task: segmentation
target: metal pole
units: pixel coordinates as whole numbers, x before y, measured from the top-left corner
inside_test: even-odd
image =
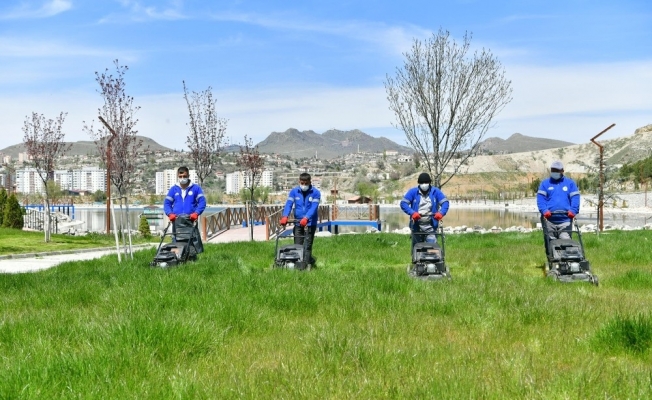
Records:
[[[109,126],[102,116],[97,117],[102,123],[109,131],[113,136],[107,140],[107,172],[106,176],[107,180],[106,186],[107,186],[106,194],[107,198],[107,216],[106,220],[107,230],[107,234],[110,234],[110,219],[111,193],[110,189],[111,181],[111,173],[110,175],[111,167],[111,160],[112,156],[111,151],[111,147],[113,139],[117,137],[117,133]]]
[[[592,138],[591,141],[599,147],[599,181],[598,204],[598,220],[599,232],[603,231],[604,224],[603,221],[604,197],[603,191],[604,187],[604,147],[594,140],[613,127],[616,124],[614,123]]]
[[[111,151],[110,146],[107,146],[107,160],[106,183],[106,203],[107,213],[106,220],[107,230],[107,234],[110,234],[110,217],[111,197],[111,193],[110,189],[111,183],[111,173],[110,175],[111,167]]]

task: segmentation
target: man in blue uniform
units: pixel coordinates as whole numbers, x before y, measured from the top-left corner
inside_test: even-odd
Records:
[[[579,212],[580,202],[580,193],[574,181],[564,175],[564,170],[562,162],[558,160],[552,163],[550,167],[550,177],[542,181],[537,193],[537,206],[545,221],[550,239],[570,239],[569,233],[571,222]]]
[[[189,169],[183,165],[177,169],[178,183],[170,188],[164,202],[164,211],[171,222],[174,222],[179,214],[187,214],[192,222],[196,221],[206,208],[206,199],[200,186],[191,182],[189,178]],[[197,237],[199,241],[198,246],[201,242],[197,231]]]
[[[410,216],[410,227],[413,233],[428,233],[428,235],[412,235],[412,247],[417,243],[425,241],[435,243],[436,239],[435,233],[440,221],[446,214],[449,208],[449,201],[440,189],[431,185],[431,178],[429,174],[424,172],[420,174],[417,181],[419,186],[409,189],[400,203],[400,207],[406,214]]]
[[[310,267],[314,266],[315,260],[312,256],[312,247],[318,220],[318,208],[320,203],[321,195],[319,190],[311,185],[311,176],[307,173],[301,173],[299,179],[299,185],[290,191],[281,217],[279,223],[284,226],[288,223],[288,217],[294,207],[294,218],[301,221],[293,227],[294,242],[296,244],[303,245],[305,239],[306,253],[304,259],[309,261]]]

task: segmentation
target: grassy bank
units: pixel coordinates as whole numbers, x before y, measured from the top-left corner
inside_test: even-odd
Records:
[[[454,280],[450,282],[425,282],[408,279],[405,270],[409,256],[409,237],[396,234],[350,235],[317,239],[315,249],[319,267],[311,272],[271,270],[274,243],[237,243],[208,246],[198,262],[167,270],[148,268],[155,250],[138,252],[133,262],[117,264],[114,257],[66,264],[39,273],[0,275],[0,398],[469,398],[649,398],[652,394],[651,355],[652,333],[652,255],[649,232],[637,231],[584,236],[587,254],[602,284],[597,288],[587,284],[560,284],[544,280],[541,233],[447,236],[447,254]]]
[[[47,243],[44,242],[44,232],[25,231],[0,227],[0,255],[31,253],[47,252],[91,248],[110,247],[115,246],[115,237],[111,235],[92,233],[82,236],[75,236],[56,234],[51,235],[51,241]],[[135,236],[132,239],[132,243],[143,243],[153,241],[157,239],[148,240]]]

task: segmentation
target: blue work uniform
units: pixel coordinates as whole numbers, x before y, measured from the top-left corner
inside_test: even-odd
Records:
[[[438,212],[445,216],[449,208],[449,201],[440,189],[431,185],[427,193],[425,198],[419,187],[410,188],[400,203],[401,208],[410,218],[410,227],[412,232],[417,233],[426,233],[429,235],[424,235],[412,234],[412,246],[417,243],[426,241],[434,243],[436,242],[435,232],[440,222],[433,217]],[[413,221],[411,217],[416,211],[423,217],[418,221]]]
[[[445,216],[449,208],[449,202],[448,200],[441,190],[433,186],[431,186],[427,194],[432,206],[430,215],[427,215],[434,229],[438,227],[438,222],[434,217],[434,213],[439,212]],[[419,211],[419,207],[421,202],[422,194],[418,187],[414,187],[409,190],[401,201],[400,206],[405,213],[410,216],[410,226],[412,229],[413,222],[411,218],[412,214]]]
[[[308,226],[316,226],[318,221],[317,215],[321,197],[320,191],[311,184],[309,188],[306,192],[302,191],[300,187],[296,187],[291,190],[288,196],[282,215],[288,217],[294,207],[294,217],[299,220],[305,217],[309,218]]]
[[[579,212],[580,202],[580,192],[573,180],[562,175],[559,179],[548,178],[542,181],[537,192],[537,206],[541,215],[548,211],[552,212],[557,211],[572,211],[576,216]],[[547,220],[554,224],[571,223],[571,218],[565,213],[554,214]]]
[[[288,217],[294,207],[294,218],[299,220],[305,217],[309,219],[308,224],[303,228],[299,223],[295,224],[293,229],[294,243],[296,244],[303,245],[305,240],[305,251],[304,260],[308,263],[314,266],[316,261],[312,255],[312,248],[318,220],[318,212],[321,196],[320,190],[310,185],[309,189],[305,192],[298,186],[292,189],[289,194],[282,215]]]
[[[202,214],[206,207],[206,199],[200,186],[191,182],[186,189],[182,189],[180,185],[176,184],[170,188],[164,202],[164,211],[166,215],[173,214],[179,215],[184,214],[189,215],[193,213]]]

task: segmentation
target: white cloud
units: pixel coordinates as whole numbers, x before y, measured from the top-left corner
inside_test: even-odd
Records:
[[[100,23],[119,23],[127,21],[132,22],[140,22],[154,20],[177,20],[190,18],[183,12],[184,0],[170,0],[164,5],[144,5],[142,1],[134,0],[119,0],[120,5],[127,9],[126,14],[122,13],[113,13],[101,19]]]
[[[25,3],[7,12],[0,14],[0,19],[31,19],[46,18],[54,16],[66,11],[72,8],[72,0],[50,0],[48,1],[42,2],[40,6],[34,6],[33,2]]]
[[[100,57],[104,58],[109,57],[115,57],[116,51],[110,49],[81,46],[70,42],[48,39],[36,39],[13,37],[0,37],[0,55],[3,57],[21,58],[42,57],[48,57],[59,58],[75,56],[81,56]]]
[[[249,24],[276,30],[312,32],[344,37],[374,44],[380,49],[400,54],[410,48],[414,38],[424,38],[431,35],[432,31],[413,25],[407,24],[403,26],[393,25],[393,26],[382,23],[373,23],[365,21],[324,21],[311,19],[305,16],[285,15],[280,14],[268,15],[249,13],[216,13],[211,16],[214,20],[237,22]]]

